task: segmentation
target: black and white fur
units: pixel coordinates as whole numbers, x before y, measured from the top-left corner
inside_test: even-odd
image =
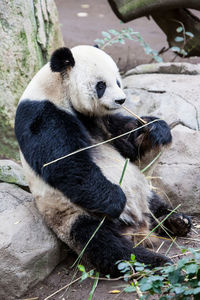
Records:
[[[152,252],[141,246],[133,248],[133,241],[122,233],[148,233],[153,223],[150,216],[150,209],[157,218],[161,219],[169,213],[169,207],[161,201],[157,195],[151,191],[145,178],[136,165],[137,161],[148,154],[153,149],[158,149],[171,143],[171,134],[168,125],[161,120],[136,131],[129,135],[93,149],[84,151],[47,166],[43,168],[44,164],[74,151],[119,135],[132,129],[141,127],[141,122],[131,117],[125,117],[117,112],[125,99],[120,76],[116,65],[111,58],[101,50],[90,46],[79,46],[71,49],[65,48],[58,49],[54,52],[49,63],[44,66],[34,77],[23,94],[16,113],[15,132],[20,146],[22,162],[30,188],[35,198],[37,207],[49,226],[53,229],[57,236],[79,254],[97,227],[102,217],[106,216],[105,221],[87,247],[83,258],[87,260],[102,273],[117,276],[118,272],[115,262],[119,260],[129,260],[131,253],[135,254],[138,261],[154,266],[161,265],[169,261],[166,257]],[[178,235],[185,235],[190,230],[191,222],[189,218],[180,214],[174,214],[168,220],[168,228]],[[126,158],[130,158],[132,162],[128,165],[121,188],[119,182]],[[157,118],[151,117],[142,117],[148,122]]]

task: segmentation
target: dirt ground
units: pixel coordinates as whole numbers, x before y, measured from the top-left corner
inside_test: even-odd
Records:
[[[153,21],[146,18],[142,18],[122,25],[110,8],[106,0],[97,1],[91,0],[87,0],[83,1],[79,0],[56,0],[60,18],[61,27],[63,34],[66,47],[72,47],[79,44],[89,44],[93,45],[96,38],[101,38],[101,31],[105,31],[109,29],[121,29],[127,27],[132,27],[135,31],[139,31],[146,42],[153,48],[158,51],[164,46],[167,46],[166,38],[161,31]],[[52,300],[87,300],[93,284],[92,280],[88,279],[80,283],[79,281],[71,285],[69,289],[64,288],[62,291],[50,297],[49,296],[70,283],[76,278],[80,276],[78,272],[74,278],[75,270],[70,268],[76,258],[72,252],[45,280],[34,287],[20,299],[39,300],[51,299]],[[138,43],[129,41],[124,45],[116,45],[113,47],[105,48],[107,52],[112,55],[121,69],[126,70],[143,63],[148,63],[152,61],[151,57],[146,55]],[[117,289],[123,291],[124,280],[117,281],[99,281],[98,285],[93,296],[92,300],[132,300],[138,298],[132,294],[121,293],[115,295],[108,292]],[[179,238],[177,242],[179,246],[200,248],[200,219],[193,218],[194,227],[190,235],[186,238]],[[180,257],[176,255],[181,253],[177,246],[173,245],[168,254],[175,261]],[[165,241],[158,253],[165,254],[170,245],[170,241]],[[168,52],[163,57],[164,61],[170,61],[175,58],[173,52]],[[193,58],[185,60],[193,63],[200,62],[200,58]],[[181,59],[176,57],[176,61],[184,61]],[[160,245],[164,240],[159,240]]]
[[[40,283],[36,286],[29,290],[20,300],[45,300],[49,299],[54,300],[87,300],[93,284],[93,280],[87,279],[82,282],[78,281],[71,285],[69,289],[65,288],[58,293],[56,293],[53,297],[52,293],[53,294],[70,283],[81,275],[79,272],[76,275],[75,269],[71,269],[70,266],[72,266],[76,258],[75,254],[71,253],[63,262],[58,265],[52,273],[44,281]],[[111,280],[105,280],[107,281],[100,280],[94,294],[92,300],[133,300],[138,298],[132,293],[128,294],[123,292],[119,294],[114,294],[108,293],[116,289],[122,291],[126,283],[122,280],[113,281]],[[193,247],[191,248],[200,249],[200,219],[196,217],[193,217],[193,227],[191,233],[187,237],[183,238],[179,238],[175,241],[178,245],[173,244],[173,245],[167,255],[169,257],[175,262],[180,258],[182,258],[181,252],[178,246],[182,246],[186,248]],[[159,248],[162,243],[164,243],[158,253],[166,254],[166,251],[168,251],[172,241],[170,241],[159,239],[158,246],[153,250],[155,251]],[[52,295],[51,297],[48,296]]]
[[[122,30],[120,29],[131,27],[135,31],[140,33],[143,38],[154,50],[159,51],[164,47],[168,48],[168,46],[165,35],[151,18],[143,17],[127,23],[122,23],[114,14],[109,5],[107,0],[96,1],[94,0],[55,0],[58,9],[61,28],[63,34],[65,45],[70,48],[77,45],[84,44],[94,45],[95,44],[94,40],[98,38],[102,38],[101,32],[111,29]],[[106,47],[104,50],[112,56],[117,63],[120,69],[124,71],[136,66],[137,65],[152,62],[152,56],[146,55],[142,47],[137,42],[125,40],[127,41],[124,45],[116,44],[110,47]],[[183,59],[177,56],[176,57],[172,51],[169,51],[162,56],[164,61],[171,61],[175,58],[175,62],[182,61],[187,61],[193,63],[200,62],[200,58]],[[193,10],[193,13],[200,17],[200,12]]]

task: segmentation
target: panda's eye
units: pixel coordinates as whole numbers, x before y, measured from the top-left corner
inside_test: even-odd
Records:
[[[96,85],[96,90],[98,98],[101,98],[103,95],[105,91],[106,87],[106,83],[102,81],[99,81]]]
[[[120,86],[121,88],[121,85],[119,81],[117,80],[116,82],[119,88]]]

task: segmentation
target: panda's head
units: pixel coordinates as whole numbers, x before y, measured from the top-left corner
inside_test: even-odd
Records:
[[[122,89],[122,85],[120,75],[117,67],[112,58],[103,51],[95,47],[89,46],[78,46],[71,49],[64,48],[57,49],[52,55],[50,62],[51,71],[56,72],[60,72],[62,77],[64,87],[66,88],[66,96],[76,110],[86,115],[102,115],[109,114],[118,109],[124,102],[126,97]]]

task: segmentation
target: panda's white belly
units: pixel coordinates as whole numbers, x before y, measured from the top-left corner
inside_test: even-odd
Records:
[[[129,162],[126,169],[121,186],[121,187],[125,194],[127,199],[127,202],[124,210],[120,217],[123,221],[134,224],[139,222],[143,222],[144,218],[144,214],[149,212],[148,205],[148,200],[151,196],[151,192],[147,181],[144,175],[140,171],[133,163]],[[93,160],[100,168],[105,177],[109,179],[112,183],[119,184],[122,173],[126,159],[116,150],[111,145],[107,144],[106,145],[102,145],[95,149],[92,154]]]
[[[46,183],[29,167],[22,154],[21,153],[21,158],[27,180],[36,202],[38,209],[45,219],[47,223],[63,241],[70,243],[70,241],[65,239],[70,235],[67,232],[77,217],[83,214],[87,214],[84,210],[74,204],[68,199],[63,194]],[[121,186],[126,196],[127,202],[125,208],[120,217],[125,223],[132,224],[134,229],[140,228],[145,222],[145,229],[148,229],[148,220],[144,214],[148,213],[148,198],[150,198],[151,194],[146,178],[135,165],[129,162],[125,172]],[[124,156],[123,158],[111,145],[107,144],[99,147],[92,151],[92,156],[93,160],[100,168],[102,172],[112,183],[119,184],[125,162]],[[62,215],[62,223],[58,224],[58,220]]]

